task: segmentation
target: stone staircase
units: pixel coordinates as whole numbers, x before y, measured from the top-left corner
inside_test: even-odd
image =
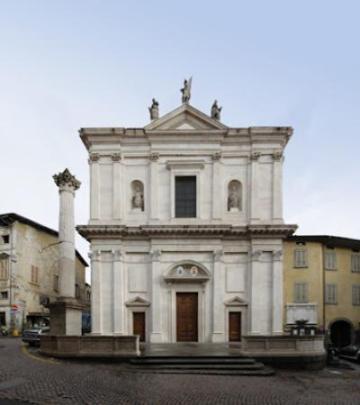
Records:
[[[184,374],[203,374],[226,375],[261,376],[269,376],[274,375],[274,370],[251,358],[232,356],[193,356],[189,357],[167,356],[143,356],[141,357],[129,359],[127,370],[136,372],[153,373]]]

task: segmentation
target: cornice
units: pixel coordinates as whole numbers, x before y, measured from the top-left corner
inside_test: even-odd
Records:
[[[95,238],[115,238],[140,237],[144,238],[159,237],[167,237],[171,236],[178,237],[184,236],[197,237],[239,237],[243,238],[270,237],[286,238],[294,233],[298,226],[294,225],[259,225],[243,226],[221,225],[152,225],[136,226],[114,225],[80,225],[76,227],[79,234],[88,240]]]

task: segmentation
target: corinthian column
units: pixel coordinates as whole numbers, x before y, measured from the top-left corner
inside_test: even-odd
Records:
[[[75,298],[75,238],[74,231],[75,227],[74,220],[74,201],[75,191],[79,188],[81,183],[72,175],[68,169],[65,169],[64,172],[54,175],[53,178],[56,184],[59,188],[60,201],[59,224],[59,291],[61,297]]]
[[[80,183],[66,168],[64,171],[53,176],[54,181],[59,188],[60,202],[59,225],[59,296],[56,302],[49,304],[50,314],[50,333],[53,335],[81,335],[81,318],[83,306],[75,299],[75,246],[74,241],[75,237],[74,216],[74,201],[75,191],[80,187]]]

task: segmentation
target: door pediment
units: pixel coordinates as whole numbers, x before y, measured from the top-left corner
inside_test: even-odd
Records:
[[[225,125],[207,115],[188,104],[183,104],[182,106],[166,114],[162,117],[153,121],[145,127],[145,130],[150,131],[183,131],[194,131],[205,130],[209,131],[214,130],[218,131],[228,129]]]
[[[210,280],[210,275],[205,269],[198,265],[190,262],[191,263],[180,263],[168,271],[164,277],[164,280],[168,282],[204,282]]]

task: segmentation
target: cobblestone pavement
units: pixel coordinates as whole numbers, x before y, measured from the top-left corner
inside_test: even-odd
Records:
[[[340,404],[360,404],[360,366],[355,370],[332,370],[328,369],[318,372],[302,372],[278,371],[274,377],[251,377],[203,375],[135,373],[127,372],[121,364],[108,363],[59,361],[40,357],[34,352],[26,350],[19,338],[0,338],[0,404],[17,404],[24,403],[47,404],[169,404],[252,404],[256,405],[309,404],[323,405]]]

